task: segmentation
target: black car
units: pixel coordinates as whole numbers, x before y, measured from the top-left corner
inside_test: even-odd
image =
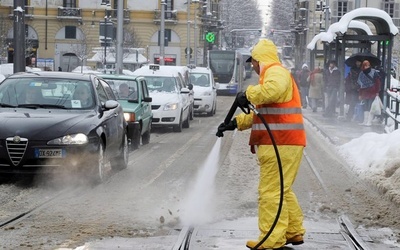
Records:
[[[61,170],[74,171],[78,170],[89,175],[90,179],[100,183],[105,177],[106,163],[110,162],[112,169],[120,170],[127,167],[128,157],[127,123],[124,118],[122,107],[118,103],[110,86],[102,79],[92,74],[85,74],[58,72],[36,72],[32,73],[17,73],[6,78],[0,85],[0,175],[7,173],[23,173],[50,172]]]

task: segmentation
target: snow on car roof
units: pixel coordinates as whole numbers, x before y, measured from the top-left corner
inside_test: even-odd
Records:
[[[151,68],[149,67],[154,65],[146,65],[134,71],[133,74],[134,75],[139,76],[137,75],[150,76],[165,76],[163,77],[170,76],[176,76],[179,71],[180,73],[182,66],[167,66],[161,65],[158,70],[149,69]]]
[[[195,67],[197,68],[190,69],[190,73],[210,73],[210,69],[205,67]]]

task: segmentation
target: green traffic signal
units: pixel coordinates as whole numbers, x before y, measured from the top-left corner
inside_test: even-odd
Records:
[[[208,32],[205,37],[206,41],[210,43],[214,43],[215,41],[215,34],[212,32]]]

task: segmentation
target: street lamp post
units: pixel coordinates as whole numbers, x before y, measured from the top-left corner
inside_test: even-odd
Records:
[[[194,18],[194,51],[193,49],[194,65],[198,66],[197,65],[197,46],[198,48],[197,41],[197,10],[198,6],[195,7]],[[193,3],[199,3],[199,0],[192,0]]]
[[[104,51],[103,66],[103,70],[105,74],[106,72],[107,66],[106,68],[107,60],[106,61],[107,54],[107,43],[108,45],[107,37],[107,33],[108,17],[109,19],[108,14],[109,14],[108,11],[110,8],[110,4],[108,0],[103,0],[101,4],[101,6],[104,6],[105,8],[104,26]]]
[[[190,63],[190,15],[191,7],[190,9],[191,0],[187,0],[187,46],[185,51],[186,53],[186,60],[188,66]]]
[[[159,63],[160,65],[164,65],[165,63],[164,56],[165,58],[165,7],[166,3],[165,0],[162,0],[161,3],[161,15],[160,34],[160,52]]]
[[[25,43],[26,39],[25,34],[25,18],[24,1],[20,0],[16,0],[14,3],[14,36],[13,40],[14,44],[14,62],[13,73],[21,72],[25,71]]]

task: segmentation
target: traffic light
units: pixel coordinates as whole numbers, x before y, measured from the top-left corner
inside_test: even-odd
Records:
[[[212,32],[207,32],[205,36],[205,40],[209,43],[214,43],[216,38],[215,34]]]

